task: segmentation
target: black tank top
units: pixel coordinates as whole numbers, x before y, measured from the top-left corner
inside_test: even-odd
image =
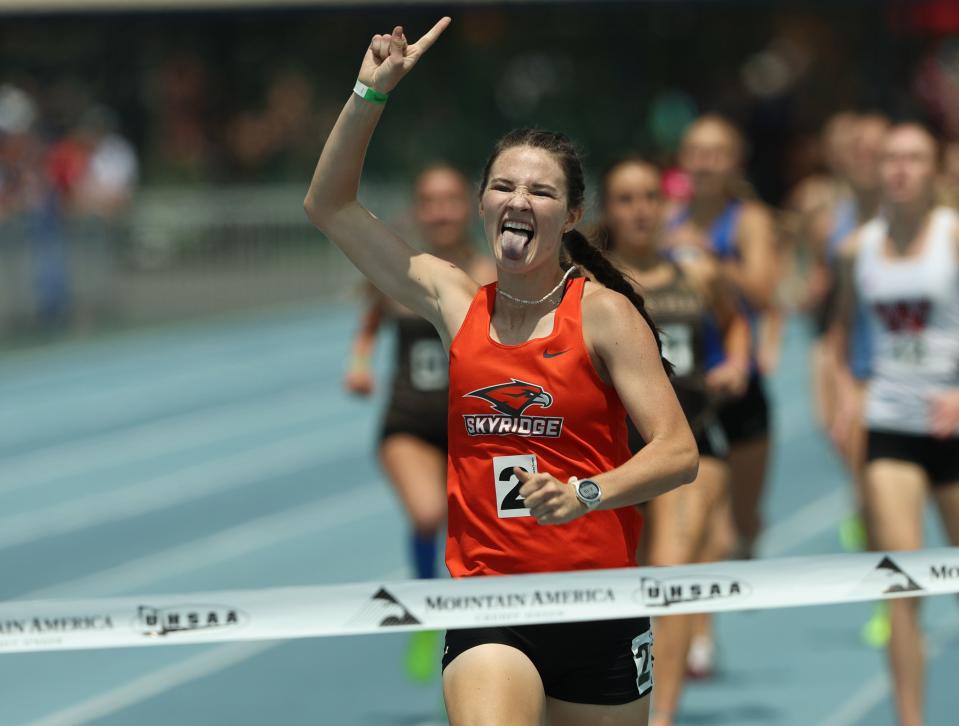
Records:
[[[448,359],[439,335],[428,321],[418,317],[407,315],[398,315],[394,318],[397,332],[396,361],[394,374],[391,407],[415,412],[421,415],[446,417],[448,390]]]
[[[661,332],[664,356],[674,365],[674,374],[671,380],[680,403],[694,432],[698,431],[705,423],[705,417],[710,408],[710,402],[705,388],[706,360],[705,331],[709,313],[701,294],[694,289],[682,269],[675,262],[670,262],[675,274],[670,282],[658,288],[645,287],[642,291],[650,315]]]

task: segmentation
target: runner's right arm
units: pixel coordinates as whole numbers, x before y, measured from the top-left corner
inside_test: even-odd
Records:
[[[379,328],[385,316],[386,308],[386,301],[381,294],[371,289],[369,305],[363,315],[360,327],[354,339],[345,381],[345,385],[348,391],[356,395],[365,396],[373,392],[374,382],[371,367],[371,360]]]
[[[308,218],[346,254],[361,272],[386,295],[433,323],[448,344],[465,315],[478,287],[465,272],[431,255],[419,253],[390,230],[358,202],[357,193],[369,142],[384,109],[384,104],[368,101],[352,93],[325,143],[304,202]],[[433,44],[449,24],[449,18],[443,18],[415,44],[408,44],[400,26],[392,34],[374,36],[362,62],[358,80],[378,93],[389,93]]]

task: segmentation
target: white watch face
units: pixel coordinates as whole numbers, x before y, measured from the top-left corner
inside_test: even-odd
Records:
[[[584,480],[579,483],[578,493],[582,499],[591,502],[597,501],[600,497],[600,490],[597,484],[590,480]]]

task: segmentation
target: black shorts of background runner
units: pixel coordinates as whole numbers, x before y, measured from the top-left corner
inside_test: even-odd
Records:
[[[547,696],[572,703],[603,705],[619,705],[632,702],[649,694],[653,688],[652,665],[652,633],[648,617],[618,620],[452,630],[446,633],[446,646],[442,663],[444,670],[457,657],[472,647],[493,643],[511,646],[523,652],[533,663],[540,675]]]
[[[381,443],[391,436],[399,434],[411,435],[435,447],[443,452],[447,452],[448,444],[448,425],[444,401],[443,411],[416,411],[398,407],[392,404],[388,408],[380,432],[380,439]]]
[[[448,445],[448,396],[447,357],[439,337],[429,322],[419,318],[399,315],[396,319],[397,336],[396,365],[389,402],[385,412],[380,435],[381,443],[393,435],[404,434],[416,437],[445,453]]]
[[[700,456],[720,459],[725,459],[728,452],[725,440],[725,435],[718,422],[692,428]],[[631,420],[627,419],[627,425],[630,451],[634,454],[640,450],[646,443],[633,424]]]
[[[725,459],[728,453],[728,446],[723,428],[717,416],[717,412],[704,389],[677,385],[677,379],[673,378],[675,392],[694,437],[701,457]],[[631,420],[627,418],[628,439],[630,451],[635,455],[646,443]]]
[[[866,462],[868,463],[881,459],[890,459],[916,464],[924,470],[933,486],[939,486],[959,482],[959,437],[940,439],[927,435],[868,430]]]
[[[724,402],[718,409],[718,417],[729,446],[748,441],[767,435],[769,431],[769,408],[761,377],[758,373],[754,373],[751,377],[747,388],[742,397]]]

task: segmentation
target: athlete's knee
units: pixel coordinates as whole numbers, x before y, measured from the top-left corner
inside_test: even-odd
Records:
[[[421,537],[434,536],[439,532],[445,522],[446,514],[446,509],[445,502],[435,504],[428,504],[424,503],[418,506],[410,513],[413,528],[416,534]]]

